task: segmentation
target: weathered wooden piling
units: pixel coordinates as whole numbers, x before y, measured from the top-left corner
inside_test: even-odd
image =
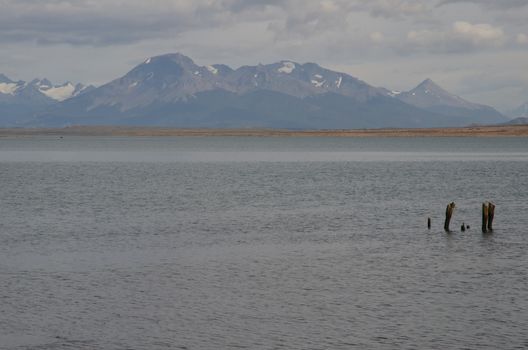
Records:
[[[492,223],[493,225],[494,214],[495,206],[493,203],[489,202],[488,203],[488,211],[487,226],[487,230],[490,232],[494,231],[493,230]]]
[[[451,203],[447,205],[446,210],[445,221],[444,226],[444,230],[447,232],[451,231],[449,230],[449,226],[450,222],[455,206],[455,204],[456,203],[452,202]]]
[[[431,219],[429,216],[427,220],[427,226],[429,230],[431,227]]]
[[[465,232],[466,229],[464,221],[461,226],[461,231],[464,232]]]
[[[482,231],[483,233],[487,233],[489,214],[489,207],[487,202],[484,202],[482,205]]]

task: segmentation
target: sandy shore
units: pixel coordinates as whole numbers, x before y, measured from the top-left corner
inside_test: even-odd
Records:
[[[85,126],[78,126],[62,128],[0,128],[0,137],[48,135],[65,136],[69,135],[88,136],[244,136],[267,137],[289,137],[293,136],[304,137],[308,136],[313,137],[501,137],[505,136],[512,137],[528,137],[528,125],[521,125],[517,126],[479,126],[456,128],[399,129],[367,129],[345,130],[307,130],[299,131],[272,129],[188,129],[145,127]]]

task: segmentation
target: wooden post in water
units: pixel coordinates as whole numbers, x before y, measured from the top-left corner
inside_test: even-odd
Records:
[[[488,203],[488,211],[487,226],[487,230],[490,232],[494,231],[493,230],[492,223],[493,225],[494,213],[495,206],[493,203],[489,202]]]
[[[427,226],[429,230],[431,227],[431,219],[429,216],[427,220]]]
[[[488,222],[488,218],[489,208],[487,201],[482,204],[482,231],[483,233],[487,233]]]
[[[455,207],[455,203],[453,202],[452,202],[446,206],[446,214],[444,226],[444,230],[447,232],[449,232],[449,226],[453,211]]]

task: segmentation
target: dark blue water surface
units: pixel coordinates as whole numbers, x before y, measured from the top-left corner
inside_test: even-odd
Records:
[[[64,137],[0,138],[0,349],[475,349],[528,349],[528,138],[318,138],[168,137],[164,138],[100,137]],[[483,235],[480,230],[481,204],[488,199],[496,204],[494,233]],[[443,231],[444,207],[453,200],[457,203],[449,235]],[[427,231],[427,216],[432,218],[433,228]],[[472,228],[460,233],[462,221]]]

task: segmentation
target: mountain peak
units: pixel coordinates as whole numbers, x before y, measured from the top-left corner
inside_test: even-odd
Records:
[[[417,86],[414,90],[419,89],[433,90],[440,91],[444,92],[445,90],[429,78],[427,78]]]
[[[190,65],[194,66],[195,64],[193,60],[191,58],[180,53],[168,53],[170,54],[165,54],[152,57],[147,59],[144,63],[146,64],[164,62],[169,61],[177,63],[186,66],[186,65]]]
[[[45,88],[49,88],[53,87],[53,83],[46,78],[42,78],[44,79],[35,79],[30,82],[31,85],[36,85],[34,86]]]
[[[161,77],[165,74],[172,74],[176,73],[178,76],[183,71],[193,71],[198,67],[191,58],[179,53],[170,53],[167,54],[155,56],[148,58],[141,64],[135,67],[129,74],[136,75],[136,74],[145,75],[151,77],[154,75]]]
[[[175,81],[179,77],[183,76],[187,72],[193,72],[197,70],[198,66],[188,57],[179,53],[169,53],[148,58],[140,64],[135,67],[124,76],[122,82],[129,88],[131,83],[135,87],[141,81],[148,82],[148,84],[162,84],[159,86],[164,86],[170,81]]]
[[[432,102],[439,100],[455,100],[459,102],[463,100],[461,98],[448,92],[429,78],[427,78],[418,85],[413,89],[407,92],[406,94],[413,98],[424,98]]]
[[[416,87],[408,92],[404,92],[396,96],[399,99],[404,102],[420,108],[427,109],[441,114],[454,116],[462,118],[472,115],[477,115],[482,114],[482,116],[493,120],[504,117],[500,113],[490,107],[470,102],[460,97],[445,90],[430,79],[428,77]]]
[[[0,83],[15,83],[12,80],[5,75],[0,73]]]

